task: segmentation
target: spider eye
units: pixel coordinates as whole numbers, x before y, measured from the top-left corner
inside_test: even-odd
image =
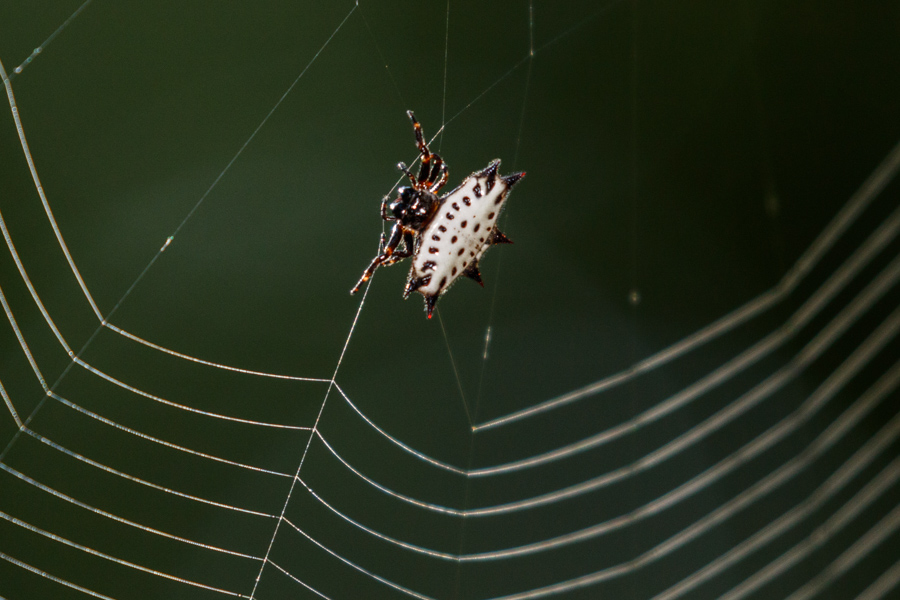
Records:
[[[399,219],[403,218],[411,202],[410,192],[411,192],[410,188],[400,188],[398,197],[391,203],[389,207],[395,219]]]
[[[403,216],[415,199],[415,194],[413,189],[409,187],[402,187],[398,189],[398,197],[391,203],[390,208],[396,218]]]

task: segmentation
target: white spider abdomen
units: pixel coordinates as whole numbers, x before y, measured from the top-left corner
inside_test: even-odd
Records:
[[[477,266],[479,260],[490,245],[510,242],[495,229],[496,220],[507,198],[509,190],[525,173],[520,173],[498,178],[497,171],[500,161],[494,159],[484,171],[473,173],[457,188],[442,198],[440,207],[430,223],[421,231],[406,289],[405,296],[416,290],[426,298],[426,306],[429,316],[438,297],[462,274],[481,282]]]

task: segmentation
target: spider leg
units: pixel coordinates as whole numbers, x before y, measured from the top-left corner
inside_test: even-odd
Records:
[[[445,184],[448,178],[449,174],[448,168],[439,155],[435,154],[433,156],[434,164],[429,181],[430,191],[433,193],[437,193]]]
[[[431,170],[430,160],[436,155],[431,154],[427,157],[423,156],[421,160],[417,184],[419,188],[427,188]]]
[[[388,221],[396,221],[396,218],[394,216],[387,213],[388,201],[389,200],[388,196],[384,196],[381,203],[381,215],[383,220]],[[380,253],[384,250],[379,250]],[[381,235],[384,237],[384,234]]]
[[[403,237],[404,243],[404,248],[402,251],[396,249],[390,258],[380,266],[389,266],[406,258],[413,255],[414,251],[414,245],[415,243],[413,234],[407,231],[405,232]]]
[[[441,171],[445,168],[443,160],[441,156],[437,154],[432,154],[431,162],[432,166],[427,180],[429,184],[433,184],[437,179]]]
[[[410,173],[406,164],[402,162],[397,164],[397,168],[409,178],[414,188],[419,189],[419,183],[416,177]]]
[[[417,146],[422,156],[423,162],[427,162],[430,160],[431,154],[424,139],[422,128],[420,124],[415,117],[412,111],[406,111],[414,127],[414,131],[416,139]]]
[[[421,164],[419,172],[418,181],[419,187],[425,187],[426,182],[430,182],[430,177],[432,173],[431,162],[435,156],[430,152],[424,139],[424,135],[420,124],[415,117],[412,111],[406,111],[413,124],[417,147],[421,156]]]
[[[403,231],[400,225],[396,224],[392,229],[390,238],[382,253],[375,258],[366,269],[356,286],[351,290],[351,294],[358,292],[362,285],[370,279],[376,269],[390,259],[403,237]],[[383,237],[380,246],[384,246]]]

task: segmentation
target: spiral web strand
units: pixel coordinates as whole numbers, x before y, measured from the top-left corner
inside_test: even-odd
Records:
[[[173,243],[234,169],[344,36],[368,36],[383,63],[386,56],[365,4],[353,3],[330,25],[303,66],[107,312],[102,311],[53,211],[56,199],[41,183],[42,160],[31,155],[28,114],[12,90],[53,54],[43,52],[99,9],[89,0],[76,8],[10,75],[0,66],[18,145],[56,248],[82,295],[70,303],[98,320],[76,334],[69,315],[56,316],[52,281],[36,270],[27,231],[0,212],[0,226],[12,265],[0,284],[0,298],[15,359],[0,374],[0,390],[12,428],[0,451],[0,559],[29,586],[74,598],[187,597],[209,598],[346,597],[521,599],[615,594],[671,599],[698,594],[738,599],[784,584],[787,598],[821,597],[898,538],[900,485],[900,419],[895,410],[900,371],[897,355],[900,210],[888,190],[900,167],[900,144],[893,148],[775,285],[708,325],[620,371],[560,394],[479,422],[491,330],[498,324],[493,296],[476,397],[467,403],[464,363],[455,358],[453,321],[438,319],[456,407],[463,409],[468,453],[433,456],[368,414],[364,387],[341,370],[371,311],[369,285],[351,313],[330,377],[270,372],[196,356],[109,321],[145,288],[164,253],[186,251]],[[577,18],[544,43],[534,44],[542,7],[526,4],[526,54],[448,112],[457,10],[449,1],[441,8],[441,125],[432,135],[441,139],[516,76],[524,89],[516,99],[513,167],[518,167],[541,59],[564,46],[585,28],[638,7],[615,1]],[[684,385],[652,386],[620,421],[518,447],[526,452],[510,457],[507,440],[573,422],[617,390],[683,370],[694,378]],[[897,563],[878,568],[856,597],[883,598],[896,591],[900,575]],[[159,381],[180,374],[222,382],[205,399]],[[262,403],[225,403],[231,385],[242,398],[289,399],[302,409],[265,410]],[[622,491],[674,469],[650,495]],[[122,353],[158,375],[123,368],[104,351]],[[646,589],[634,580],[662,565],[666,574]],[[385,71],[399,99],[405,98],[393,67]],[[765,333],[747,342],[746,327],[756,324]],[[750,417],[766,410],[763,427]],[[107,502],[120,493],[127,503]]]

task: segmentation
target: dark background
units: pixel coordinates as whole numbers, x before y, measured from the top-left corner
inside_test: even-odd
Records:
[[[436,318],[426,321],[419,296],[401,300],[408,265],[377,271],[335,377],[347,397],[379,427],[419,452],[464,469],[499,464],[572,443],[640,414],[714,369],[784,322],[898,204],[898,183],[889,185],[792,297],[683,362],[557,412],[474,436],[469,427],[583,387],[651,356],[773,288],[900,139],[900,4],[893,2],[762,1],[462,2],[334,2],[110,2],[95,0],[11,81],[41,182],[70,253],[101,313],[120,328],[186,355],[253,370],[330,380],[363,297],[347,294],[378,248],[380,199],[399,181],[394,165],[417,156],[405,110],[414,110],[433,144],[450,166],[450,186],[499,157],[502,173],[525,170],[500,224],[515,244],[490,251],[482,265],[485,289],[463,280],[441,300]],[[69,346],[88,363],[135,388],[193,408],[246,419],[312,426],[327,395],[319,431],[350,463],[391,490],[443,506],[475,508],[536,496],[632,463],[725,406],[786,362],[869,282],[860,278],[798,339],[703,400],[622,442],[523,474],[468,482],[402,453],[364,423],[326,382],[288,382],[225,372],[162,354],[101,328],[54,237],[25,161],[9,110],[0,125],[0,210],[35,289]],[[626,512],[686,481],[792,411],[898,304],[892,288],[855,330],[771,401],[667,465],[610,491],[509,517],[457,519],[415,509],[360,482],[314,438],[300,475],[331,505],[385,535],[452,554],[510,547],[576,530]],[[486,598],[534,588],[626,562],[686,527],[798,452],[889,367],[899,348],[892,341],[831,410],[744,474],[656,522],[528,559],[459,566],[386,545],[334,516],[298,485],[285,514],[319,542],[375,573],[433,598]],[[0,380],[22,418],[36,410],[30,429],[99,463],[187,494],[279,515],[290,482],[175,452],[85,416],[45,395],[10,326],[0,336]],[[308,435],[235,425],[162,406],[73,366],[32,300],[9,253],[0,255],[0,286],[43,376],[59,395],[122,425],[194,450],[294,474]],[[23,433],[4,412],[0,417],[3,463],[82,502],[179,536],[264,556],[276,522],[182,501],[91,467]],[[260,563],[221,557],[102,518],[3,472],[0,476],[0,512],[124,560],[249,596]],[[826,458],[792,488],[665,562],[565,597],[650,597],[683,578],[795,505],[896,412],[896,396],[854,432],[854,444]],[[7,521],[0,522],[0,552],[114,599],[222,597],[72,549]],[[332,598],[405,597],[353,570],[282,524],[271,553],[276,563]],[[0,59],[9,73],[78,8],[79,1],[5,2],[0,9]],[[0,595],[10,600],[85,596],[0,560]],[[759,597],[782,597],[808,580],[856,540],[850,533],[769,587]],[[734,586],[823,522],[830,513],[812,519],[794,541],[762,552],[744,571],[728,572],[701,593],[711,598]],[[260,582],[259,599],[314,596],[269,565]],[[842,594],[854,595],[891,564],[895,551],[864,567]],[[871,278],[898,253],[895,240],[865,276]],[[897,503],[894,488],[874,513],[875,521]],[[232,164],[232,160],[277,103],[277,108]]]

